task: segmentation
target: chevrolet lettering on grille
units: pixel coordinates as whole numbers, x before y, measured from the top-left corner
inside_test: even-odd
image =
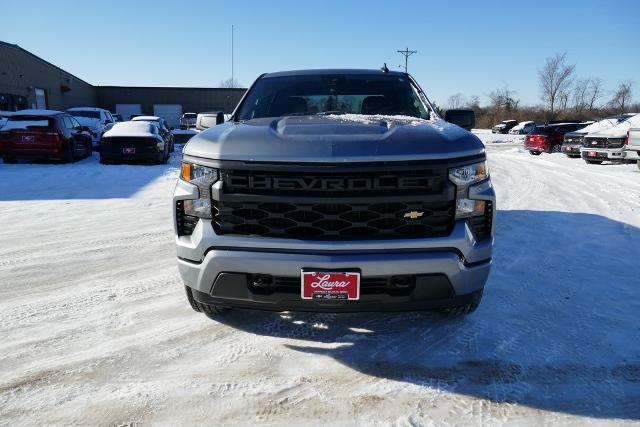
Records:
[[[433,177],[423,176],[342,177],[295,177],[254,175],[250,176],[227,174],[223,177],[226,185],[236,189],[287,190],[299,190],[303,191],[318,190],[383,190],[406,189],[433,189]]]

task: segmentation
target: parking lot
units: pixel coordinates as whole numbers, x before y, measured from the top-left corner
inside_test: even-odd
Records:
[[[97,154],[72,164],[0,164],[0,390],[0,424],[148,424],[273,425],[297,420],[307,424],[352,425],[477,425],[509,423],[516,425],[623,425],[640,421],[640,291],[637,266],[640,255],[640,171],[632,164],[589,165],[558,153],[531,157],[513,137],[482,132],[499,206],[493,268],[480,309],[466,318],[449,318],[430,313],[378,314],[317,314],[232,311],[216,322],[190,310],[176,266],[172,224],[171,195],[179,169],[180,145],[166,165],[99,165]]]

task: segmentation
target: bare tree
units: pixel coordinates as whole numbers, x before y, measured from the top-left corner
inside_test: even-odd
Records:
[[[633,81],[628,80],[620,83],[610,102],[609,103],[612,108],[620,109],[620,113],[625,113],[625,106],[631,101]]]
[[[575,69],[575,65],[570,65],[566,63],[566,52],[561,54],[557,53],[552,57],[547,59],[544,67],[538,71],[539,81],[543,101],[548,105],[552,117],[555,112],[557,103],[562,94],[567,92],[572,83],[572,79]]]
[[[234,79],[230,78],[228,79],[220,82],[219,87],[222,88],[237,88],[242,87],[240,83],[237,79],[233,78]]]
[[[604,83],[603,79],[599,78],[591,78],[589,85],[589,112],[593,111],[595,107],[595,103],[603,96],[604,92]]]
[[[476,110],[480,109],[480,100],[478,96],[476,95],[472,95],[469,99],[466,104],[466,107],[471,109]]]
[[[453,109],[458,109],[462,107],[462,106],[466,104],[464,97],[461,93],[457,93],[455,94],[450,96],[447,101],[448,108]]]
[[[498,110],[503,110],[507,112],[512,112],[518,109],[519,101],[516,97],[516,92],[511,90],[506,86],[501,89],[497,89],[491,92],[488,96],[491,102],[491,108]]]
[[[589,101],[591,78],[585,78],[583,79],[578,79],[575,83],[573,89],[572,101],[574,110],[579,114],[580,114],[588,107]]]

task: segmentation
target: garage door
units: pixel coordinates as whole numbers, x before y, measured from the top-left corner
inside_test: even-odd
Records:
[[[154,104],[153,107],[155,116],[163,117],[169,125],[175,127],[176,129],[179,128],[179,124],[180,118],[182,114],[182,104]]]
[[[120,114],[125,121],[130,120],[130,116],[133,114],[141,114],[141,104],[116,104],[116,113]]]

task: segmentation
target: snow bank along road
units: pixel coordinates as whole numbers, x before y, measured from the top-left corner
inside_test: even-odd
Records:
[[[632,424],[640,422],[640,174],[635,165],[590,165],[555,154],[533,157],[503,136],[481,134],[487,141],[491,171],[499,199],[496,248],[493,269],[481,307],[470,317],[451,319],[428,313],[331,315],[325,314],[234,312],[216,322],[190,310],[174,261],[170,198],[179,162],[177,155],[168,166],[101,166],[94,157],[71,165],[49,164],[0,165],[0,425],[153,423],[158,424],[263,425],[286,424],[369,425],[467,425]]]

